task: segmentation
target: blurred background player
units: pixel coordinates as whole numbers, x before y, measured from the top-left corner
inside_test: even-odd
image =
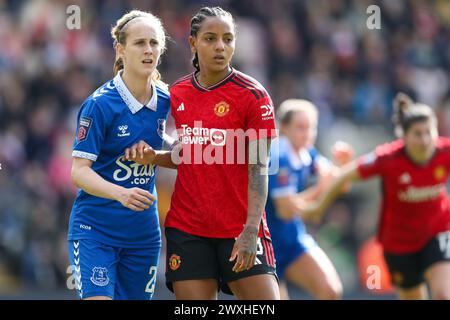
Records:
[[[362,180],[381,175],[383,196],[378,236],[384,251],[384,256],[390,272],[393,285],[397,288],[399,299],[426,299],[428,295],[426,284],[428,285],[433,299],[450,299],[450,202],[446,188],[450,167],[450,139],[446,137],[439,137],[437,131],[437,122],[435,114],[428,105],[413,102],[408,96],[400,93],[395,100],[395,113],[393,119],[396,126],[396,133],[401,139],[378,147],[371,153],[346,166],[338,177],[320,198],[317,212],[323,212],[323,208],[336,196],[341,186],[348,180]]]
[[[234,53],[236,34],[234,21],[231,14],[219,7],[203,7],[191,18],[191,34],[189,41],[194,58],[195,72],[180,79],[171,86],[171,113],[175,121],[182,147],[182,159],[177,168],[178,173],[170,208],[165,221],[167,248],[166,282],[169,289],[174,291],[177,299],[216,299],[218,290],[234,295],[239,299],[279,299],[279,290],[276,276],[272,245],[264,213],[268,183],[267,173],[269,140],[276,135],[272,101],[267,92],[257,81],[231,67],[230,62]],[[151,162],[167,165],[167,152],[155,154],[144,142],[132,148],[131,153],[137,156],[129,158],[144,164]],[[227,154],[230,146],[234,149],[232,158]],[[245,155],[239,161],[238,154]],[[240,131],[246,134],[238,136]]]
[[[269,176],[269,196],[266,206],[267,217],[273,243],[276,259],[278,276],[283,279],[303,288],[316,299],[339,299],[342,295],[342,283],[331,261],[308,233],[302,220],[308,217],[308,213],[304,211],[305,205],[310,201],[314,201],[329,180],[332,168],[328,160],[319,154],[314,146],[317,134],[318,113],[316,108],[310,101],[297,99],[290,99],[283,102],[279,107],[277,114],[281,129],[281,136],[277,145],[272,146],[270,158],[274,161],[279,161],[279,169],[277,173]],[[351,160],[353,151],[347,144],[341,143],[339,153],[335,149],[335,154],[341,165]],[[282,299],[288,299],[288,293],[285,281],[280,287]],[[319,178],[319,184],[312,186],[312,184]]]
[[[72,266],[79,294],[82,299],[150,299],[154,292],[161,240],[157,209],[155,182],[155,167],[151,165],[140,165],[123,159],[123,149],[144,138],[152,147],[161,149],[163,141],[164,124],[169,112],[169,96],[156,68],[165,47],[165,32],[159,19],[150,13],[134,10],[122,16],[111,30],[117,57],[114,67],[115,77],[97,90],[84,102],[79,112],[77,135],[73,149],[72,179],[80,189],[74,204],[70,220],[68,233],[70,262]]]

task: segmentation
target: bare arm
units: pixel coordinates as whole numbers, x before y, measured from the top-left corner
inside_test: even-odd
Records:
[[[274,198],[273,200],[278,217],[287,221],[291,220],[294,216],[298,216],[302,219],[308,219],[310,214],[309,209],[312,204],[318,199],[321,194],[331,182],[339,168],[333,166],[331,167],[322,167],[320,163],[316,163],[316,169],[319,178],[317,183],[298,193],[290,194]]]
[[[174,162],[173,155],[174,157],[174,152],[178,152],[178,149],[173,149],[175,150],[169,151],[157,150],[156,153],[153,163],[154,164],[163,167],[167,168],[176,169],[178,165]],[[147,150],[146,148],[144,151]]]
[[[340,172],[337,177],[331,183],[321,194],[317,201],[308,208],[304,210],[304,214],[308,216],[311,220],[318,221],[322,216],[324,212],[342,191],[342,190],[346,183],[359,180],[360,178],[356,160],[341,168]]]
[[[75,185],[90,194],[99,197],[119,201],[124,206],[135,211],[142,211],[149,208],[155,199],[151,193],[145,190],[138,188],[132,188],[128,189],[107,181],[99,175],[91,168],[93,163],[91,160],[80,158],[73,158],[71,174],[72,180]]]
[[[267,176],[269,156],[268,155],[270,147],[270,139],[249,141],[248,188],[248,209],[246,223],[243,230],[237,239],[231,254],[230,261],[237,259],[232,271],[238,272],[250,269],[255,264],[257,242],[260,224],[268,195],[268,174]]]
[[[298,215],[303,219],[308,217],[305,214],[305,209],[307,209],[307,204],[315,200],[319,195],[321,187],[317,185],[314,185],[299,193],[278,197],[273,199],[277,215],[282,219],[288,221],[292,219],[293,217]]]

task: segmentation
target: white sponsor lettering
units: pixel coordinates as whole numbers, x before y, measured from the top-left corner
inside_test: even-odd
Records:
[[[262,105],[260,107],[263,113],[262,114],[262,119],[265,120],[273,119],[274,115],[274,107],[270,105]]]
[[[418,202],[427,201],[438,198],[440,194],[445,187],[444,183],[436,185],[425,187],[415,187],[411,186],[405,191],[401,191],[398,195],[399,199],[405,202]]]
[[[214,128],[192,127],[192,128],[184,124],[180,126],[182,129],[180,135],[180,141],[184,144],[198,144],[205,145],[209,143],[215,146],[224,146],[226,142],[227,130]]]
[[[133,176],[135,178],[134,181],[135,184],[143,184],[143,182],[148,183],[150,179],[146,177],[152,177],[154,174],[154,164],[142,165],[137,163],[133,163],[129,165],[123,162],[122,163],[123,157],[121,157],[116,160],[117,167],[121,167],[113,172],[113,179],[116,181],[125,181]],[[145,178],[138,179],[143,176]]]

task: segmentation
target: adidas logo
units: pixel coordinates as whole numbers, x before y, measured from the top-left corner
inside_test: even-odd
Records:
[[[177,111],[184,111],[185,109],[184,103],[181,103],[177,109]]]

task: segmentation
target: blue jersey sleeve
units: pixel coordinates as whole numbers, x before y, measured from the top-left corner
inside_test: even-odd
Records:
[[[311,158],[312,158],[312,164],[310,168],[311,169],[311,173],[312,175],[316,175],[318,174],[317,169],[319,167],[326,170],[331,168],[332,164],[332,162],[317,151],[317,149],[313,148],[309,150]]]
[[[291,166],[286,158],[280,155],[279,162],[279,169],[277,173],[269,176],[269,186],[268,190],[270,198],[277,198],[290,195],[297,193],[297,186],[296,175],[294,174]]]
[[[80,110],[77,119],[77,134],[74,141],[72,156],[96,161],[98,156],[100,153],[102,144],[105,139],[106,133],[106,125],[107,121],[103,111],[93,99],[89,99],[85,101]]]

